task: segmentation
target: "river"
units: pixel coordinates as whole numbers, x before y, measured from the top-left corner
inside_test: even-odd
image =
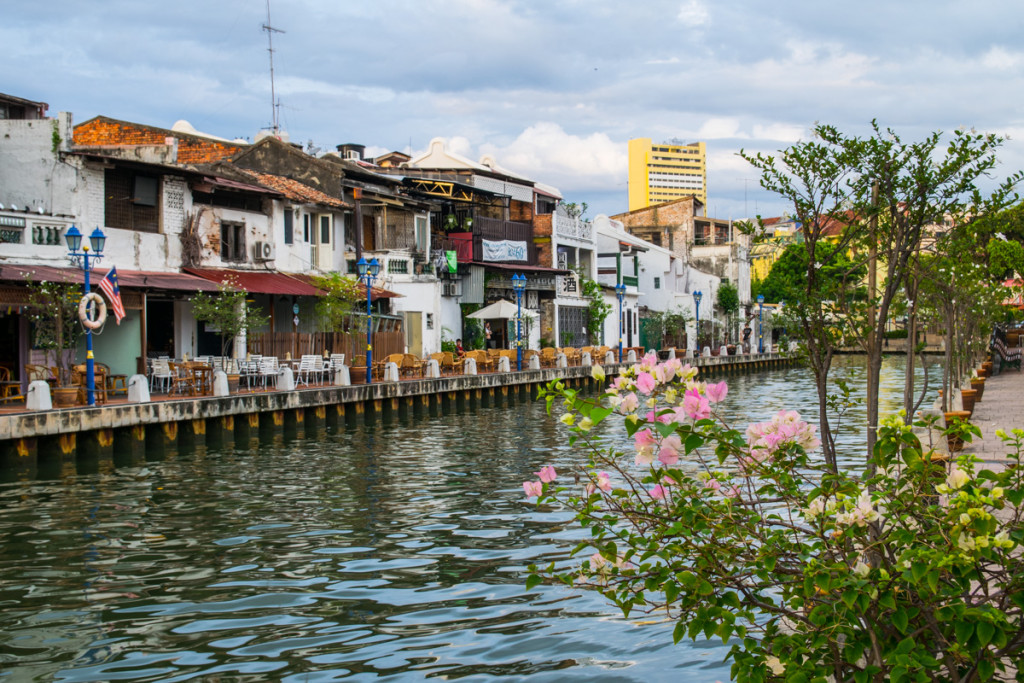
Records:
[[[567,448],[564,429],[536,403],[319,432],[315,436],[203,447],[132,466],[46,469],[33,481],[0,480],[0,681],[289,681],[465,679],[488,680],[716,681],[730,678],[721,641],[671,644],[672,625],[656,617],[627,620],[595,593],[553,585],[525,591],[526,565],[561,560],[583,535],[563,511],[539,510],[525,500],[521,482],[546,463],[569,473],[583,458]],[[737,426],[766,419],[781,408],[795,408],[815,422],[815,391],[806,369],[788,369],[732,377],[724,411]],[[841,441],[844,460],[852,466],[863,456],[863,408],[849,414]],[[882,384],[882,413],[898,409],[902,394],[902,361],[886,360]],[[863,387],[863,359],[840,357],[836,373]]]

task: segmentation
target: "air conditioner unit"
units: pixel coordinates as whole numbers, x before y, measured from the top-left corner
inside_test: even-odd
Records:
[[[449,296],[454,297],[459,296],[458,289],[458,282],[442,282],[442,292],[444,296]]]
[[[273,243],[267,242],[259,241],[255,243],[255,260],[260,261],[269,261],[275,259],[275,251]]]

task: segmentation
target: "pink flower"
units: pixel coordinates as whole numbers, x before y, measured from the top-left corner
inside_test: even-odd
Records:
[[[657,386],[657,382],[653,376],[646,372],[640,372],[636,379],[636,388],[642,393],[647,394],[651,394]]]
[[[598,473],[597,478],[596,484],[599,489],[606,492],[610,491],[612,487],[609,474],[604,471]]]
[[[683,403],[684,412],[692,419],[697,420],[708,418],[711,414],[709,400],[704,397],[695,389],[691,389],[686,392]]]
[[[556,477],[556,472],[553,466],[544,466],[540,471],[535,473],[537,475],[541,482],[547,483],[553,481]]]
[[[666,363],[659,365],[655,368],[653,374],[660,384],[668,384],[674,378],[677,368],[670,364],[670,362],[666,362]],[[676,364],[678,364],[678,360],[676,360]]]
[[[662,440],[661,447],[658,453],[658,460],[667,466],[671,466],[677,463],[679,459],[679,454],[683,447],[680,438],[677,434],[672,434]]]
[[[652,498],[656,500],[664,499],[666,495],[666,490],[662,485],[658,484],[653,487],[649,492]]]
[[[632,392],[623,397],[618,407],[620,413],[626,414],[635,412],[639,406],[639,400],[635,393]]]
[[[712,403],[719,403],[725,399],[728,389],[726,381],[715,384],[710,383],[705,386],[705,393],[708,399]]]
[[[543,493],[543,483],[539,481],[527,481],[522,483],[525,493],[528,498],[533,497],[540,497]]]
[[[635,447],[637,451],[636,459],[636,463],[642,465],[648,465],[652,463],[654,459],[654,451],[656,444],[652,432],[648,429],[637,431],[634,436]]]

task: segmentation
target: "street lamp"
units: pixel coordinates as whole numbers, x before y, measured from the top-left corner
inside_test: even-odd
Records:
[[[73,224],[70,229],[65,232],[65,239],[69,250],[68,258],[75,266],[83,268],[84,273],[83,296],[90,293],[90,273],[91,267],[97,265],[101,259],[106,237],[97,226],[90,235],[89,239],[93,254],[90,257],[90,247],[82,244],[83,235]],[[95,406],[95,370],[91,328],[86,327],[86,350],[87,402],[89,406]]]
[[[615,290],[619,305],[619,315],[618,320],[619,324],[618,329],[618,358],[620,364],[623,359],[623,340],[622,336],[623,318],[623,304],[626,288],[624,284],[620,283],[615,286]]]
[[[699,309],[703,294],[698,290],[693,293],[695,305],[696,321],[694,348],[699,352],[700,349],[699,344]]]
[[[366,378],[366,384],[372,384],[372,334],[371,325],[372,321],[371,304],[371,291],[373,281],[379,273],[382,265],[374,258],[368,263],[363,256],[357,263],[357,270],[360,280],[365,284],[366,290],[367,318],[367,345],[366,364],[367,371]]]
[[[757,300],[759,307],[759,354],[764,353],[763,342],[763,308],[764,298],[763,294],[758,294]]]
[[[522,298],[525,291],[527,280],[524,275],[514,274],[512,278],[512,285],[517,301],[517,318],[516,323],[517,345],[517,371],[522,371],[522,358],[523,352],[521,338],[521,308]]]

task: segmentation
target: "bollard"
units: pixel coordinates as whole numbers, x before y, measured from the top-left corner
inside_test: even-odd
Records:
[[[632,349],[628,351],[626,358],[626,363],[637,363],[637,355],[635,350]]]
[[[294,373],[291,367],[284,367],[279,370],[278,374],[277,389],[281,391],[291,391],[295,389]]]
[[[399,382],[399,371],[397,363],[389,362],[385,364],[383,379],[384,382]]]
[[[590,352],[583,352],[581,360],[581,366],[586,367],[590,367],[593,365],[592,358]]]
[[[219,397],[228,396],[230,392],[227,375],[223,370],[216,370],[213,375],[213,395]]]
[[[26,401],[26,408],[31,411],[38,410],[52,410],[52,403],[49,386],[47,382],[42,380],[35,380],[29,384]]]
[[[694,357],[694,350],[689,348],[687,348],[685,354],[685,358],[688,359],[693,359]]]
[[[719,351],[719,356],[722,357],[726,357],[729,355],[728,352],[728,347],[725,345],[721,345]]]
[[[556,368],[568,368],[567,362],[567,358],[564,353],[558,353],[556,356]]]
[[[151,400],[148,380],[146,376],[141,374],[134,374],[127,381],[127,398],[129,403],[147,403]]]
[[[334,386],[351,386],[351,382],[349,368],[348,366],[342,365],[336,369],[334,377]]]
[[[701,356],[704,358],[710,358],[711,356],[711,350],[709,346],[705,346],[703,349]]]
[[[613,351],[607,351],[605,355],[605,359],[604,360],[605,364],[613,364],[617,362],[616,355]]]
[[[475,359],[471,358],[465,358],[463,365],[463,374],[468,375],[477,375],[477,368]]]
[[[439,362],[435,359],[432,359],[428,361],[426,369],[426,378],[440,378]]]
[[[501,356],[498,361],[498,372],[510,372],[510,365],[509,358],[505,356]]]
[[[528,370],[540,370],[540,359],[538,355],[534,355],[529,358],[528,365]]]

